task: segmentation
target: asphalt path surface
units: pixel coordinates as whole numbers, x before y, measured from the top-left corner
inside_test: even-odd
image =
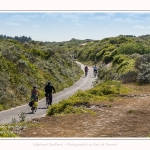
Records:
[[[38,108],[36,112],[33,114],[31,110],[31,109],[28,104],[16,107],[5,111],[1,111],[0,114],[0,125],[4,124],[11,123],[13,119],[17,120],[18,121],[20,120],[19,116],[23,113],[25,114],[25,121],[30,120],[34,118],[44,117],[46,114],[47,110],[46,105],[46,101],[44,97],[43,99],[39,100],[38,104]],[[89,67],[88,75],[85,77],[84,75],[76,82],[71,86],[58,93],[54,94],[53,95],[53,100],[52,104],[57,103],[60,101],[69,97],[75,93],[79,90],[86,90],[91,88],[95,79],[93,75],[93,68]],[[84,65],[78,62],[77,63],[82,67],[80,68],[84,69]]]

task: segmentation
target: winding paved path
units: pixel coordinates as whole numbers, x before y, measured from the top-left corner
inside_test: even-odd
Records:
[[[0,122],[1,126],[3,124],[11,123],[13,118],[16,118],[14,119],[19,120],[19,116],[21,113],[22,112],[26,114],[25,120],[31,120],[31,119],[45,116],[47,111],[45,102],[45,98],[41,99],[38,104],[38,109],[36,113],[34,114],[31,113],[31,109],[28,105],[28,104],[21,106],[15,107],[17,108],[12,108],[12,109],[0,112]],[[58,103],[60,100],[65,99],[69,97],[75,93],[79,90],[86,90],[92,87],[92,84],[95,79],[93,76],[93,69],[89,67],[89,72],[87,76],[85,78],[84,75],[76,82],[70,87],[65,89],[59,93],[53,94],[53,104],[56,103]],[[80,68],[84,69],[84,65],[78,62],[77,63],[82,67]]]

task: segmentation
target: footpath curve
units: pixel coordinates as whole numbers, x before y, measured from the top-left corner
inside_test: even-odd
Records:
[[[34,118],[39,118],[45,116],[47,111],[45,102],[45,98],[44,98],[40,100],[38,104],[38,109],[36,113],[34,114],[31,113],[31,109],[28,105],[28,104],[21,106],[16,107],[5,111],[0,112],[0,122],[1,126],[3,124],[11,123],[14,118],[17,120],[19,120],[19,116],[22,112],[25,113],[26,117],[25,118],[26,121],[31,120]],[[94,78],[93,74],[93,70],[90,66],[89,69],[89,71],[87,76],[85,78],[84,75],[76,82],[71,86],[58,93],[54,94],[53,95],[53,104],[58,102],[69,97],[75,93],[79,90],[86,90],[91,88],[96,78]],[[84,65],[79,62],[75,62],[81,66],[81,69],[84,69]]]

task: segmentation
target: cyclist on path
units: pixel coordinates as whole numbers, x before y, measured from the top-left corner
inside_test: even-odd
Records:
[[[53,91],[56,92],[55,89],[51,84],[51,82],[47,82],[49,83],[45,86],[45,94],[46,92],[45,96],[48,96],[50,99],[50,105],[52,105],[52,93]]]
[[[89,68],[88,70],[88,66],[85,66],[84,70],[85,72],[85,76],[87,76]]]

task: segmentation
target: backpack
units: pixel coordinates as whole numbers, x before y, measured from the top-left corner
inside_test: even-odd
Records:
[[[30,101],[29,104],[30,107],[32,107],[34,102],[32,101]]]

